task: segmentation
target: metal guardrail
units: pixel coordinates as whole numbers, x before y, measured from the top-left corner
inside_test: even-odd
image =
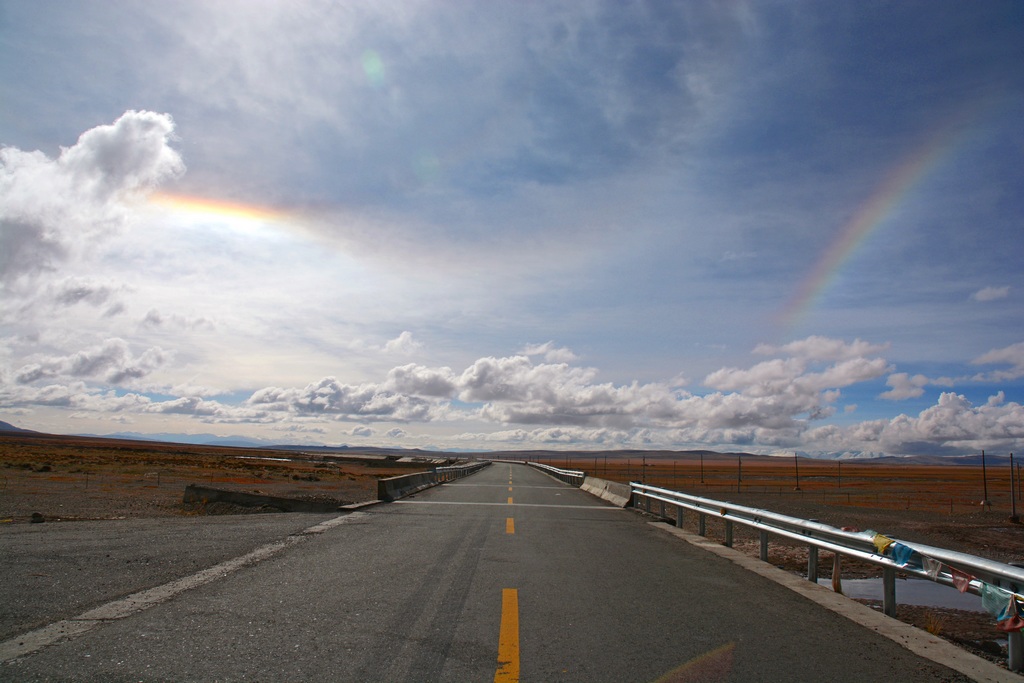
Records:
[[[490,461],[479,461],[471,463],[459,465],[445,466],[441,466],[434,469],[437,482],[441,483],[455,480],[469,475],[491,464]]]
[[[769,537],[773,535],[806,543],[808,547],[807,580],[817,583],[818,578],[818,551],[822,549],[844,556],[856,558],[881,567],[883,571],[883,612],[894,618],[896,614],[896,574],[900,573],[915,576],[949,586],[966,583],[965,592],[982,595],[986,584],[1017,594],[1024,592],[1024,569],[963,553],[882,536],[872,531],[846,531],[816,521],[792,517],[762,509],[753,508],[631,482],[633,505],[668,520],[667,510],[674,507],[676,527],[682,527],[686,509],[698,514],[698,534],[705,536],[708,516],[723,519],[725,527],[725,545],[731,547],[733,540],[733,524],[738,523],[759,531],[760,559],[767,562]],[[1008,664],[1011,671],[1024,671],[1024,640],[1019,630],[1008,633]],[[902,546],[910,550],[900,561],[879,551],[878,542]],[[923,557],[939,564],[939,570],[927,571]],[[954,580],[954,568],[959,574]]]
[[[532,462],[528,462],[527,465],[541,470],[568,484],[578,487],[582,486],[585,476],[585,472],[576,470],[561,469],[545,464]]]

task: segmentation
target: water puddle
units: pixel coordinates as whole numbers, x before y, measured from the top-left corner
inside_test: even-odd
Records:
[[[896,596],[897,604],[947,608],[968,611],[984,612],[980,596],[959,592],[954,588],[923,579],[908,578],[896,580]],[[867,579],[843,579],[842,584],[843,593],[850,598],[882,601],[883,597],[882,578],[869,578]],[[819,579],[818,584],[831,588],[831,579]]]

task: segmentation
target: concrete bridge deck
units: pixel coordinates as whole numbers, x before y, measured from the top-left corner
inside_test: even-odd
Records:
[[[631,511],[620,509],[526,466],[498,463],[468,478],[420,493],[408,499],[341,516],[294,514],[25,526],[0,532],[0,555],[6,580],[0,588],[0,680],[136,681],[140,680],[297,681],[919,681],[1021,680],[991,665],[957,671],[928,659],[719,553],[680,540]]]

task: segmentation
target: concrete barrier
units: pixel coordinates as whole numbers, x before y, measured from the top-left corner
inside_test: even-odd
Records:
[[[382,479],[378,479],[378,491],[377,496],[379,500],[389,502],[411,495],[417,492],[436,485],[440,482],[434,472],[421,472]]]
[[[386,502],[392,502],[430,487],[467,476],[491,464],[489,460],[436,468],[432,471],[398,476],[378,480],[378,500]]]
[[[584,480],[581,489],[613,504],[619,507],[628,507],[632,494],[630,485],[587,476]]]
[[[216,502],[222,502],[247,507],[271,507],[286,512],[310,512],[314,513],[338,511],[341,506],[337,503],[333,503],[321,501],[313,501],[225,490],[195,485],[187,485],[183,497],[183,502],[187,504],[206,504]]]

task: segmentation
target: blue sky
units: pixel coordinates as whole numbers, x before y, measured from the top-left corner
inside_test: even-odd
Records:
[[[1024,7],[1018,2],[544,2],[0,2],[0,311],[0,420],[59,433],[159,432],[236,434],[283,442],[464,448],[729,448],[764,453],[1006,453],[1024,445],[1024,248]]]

